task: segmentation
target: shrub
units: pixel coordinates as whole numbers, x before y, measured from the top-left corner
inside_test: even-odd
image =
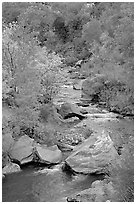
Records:
[[[110,177],[107,178],[113,182],[113,186],[116,191],[116,192],[112,198],[112,201],[117,202],[133,202],[134,200],[134,139],[132,135],[130,136],[131,137],[127,136],[127,144],[125,144],[122,151],[122,155],[120,157],[120,162],[115,164],[111,165],[110,172]]]
[[[3,83],[3,98],[4,100],[8,98],[10,101],[10,96],[11,90],[13,95],[14,105],[14,116],[11,122],[14,137],[22,136],[20,135],[24,134],[28,134],[31,138],[37,136],[37,132],[39,133],[40,128],[39,113],[40,108],[42,105],[42,103],[47,103],[50,101],[52,101],[59,88],[59,83],[63,81],[60,74],[61,58],[54,53],[49,53],[45,47],[43,48],[39,47],[33,38],[30,34],[23,33],[22,27],[16,24],[9,27],[5,27],[3,37],[3,51],[5,55],[3,57],[3,76],[4,74]],[[39,102],[39,97],[42,97],[43,101]],[[44,128],[40,130],[42,134]],[[19,34],[19,40],[17,39]]]

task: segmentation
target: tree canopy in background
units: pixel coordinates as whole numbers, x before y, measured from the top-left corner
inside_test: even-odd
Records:
[[[75,81],[83,78],[89,80],[96,76],[104,77],[104,82],[98,93],[93,94],[94,102],[110,111],[120,114],[117,116],[134,116],[134,2],[2,2],[2,101],[4,108],[10,112],[10,117],[6,117],[7,113],[3,114],[2,125],[2,130],[3,138],[7,133],[16,139],[26,134],[40,143],[56,144],[57,136],[61,137],[61,134],[57,134],[58,126],[63,130],[62,125],[66,126],[54,107],[54,99],[62,85],[71,78],[73,73],[78,76]],[[123,131],[121,151],[125,153],[123,157],[124,158],[123,167],[115,165],[115,169],[111,167],[112,171],[108,172],[115,183],[115,189],[117,189],[117,197],[112,200],[127,201],[133,201],[133,134],[129,135]],[[73,122],[68,123],[68,131],[71,123],[73,129]],[[131,175],[125,180],[125,175]],[[119,132],[123,127],[119,125]],[[115,135],[115,139],[121,136]],[[130,190],[130,196],[126,197]],[[120,122],[125,122],[120,118]],[[8,151],[3,153],[8,155]],[[47,121],[49,116],[51,120]],[[81,62],[80,66],[76,66]],[[109,124],[113,126],[113,122]]]
[[[134,3],[124,2],[98,2],[94,3],[88,2],[9,2],[2,2],[3,37],[2,41],[3,61],[3,99],[13,105],[20,106],[19,104],[25,104],[23,108],[29,106],[29,112],[31,116],[33,107],[34,108],[38,109],[40,97],[42,98],[42,101],[46,102],[50,101],[56,92],[55,87],[57,87],[57,80],[55,77],[56,73],[59,73],[59,68],[63,62],[67,66],[72,66],[79,60],[85,60],[88,62],[82,67],[90,72],[106,74],[109,80],[114,82],[115,88],[117,81],[120,81],[125,91],[121,93],[116,90],[116,97],[117,101],[115,103],[115,96],[110,98],[108,102],[109,107],[113,105],[118,107],[123,101],[125,107],[126,107],[126,103],[133,104],[134,74]],[[102,94],[102,100],[108,100]],[[31,108],[28,102],[31,98]],[[120,95],[123,99],[120,103]],[[32,87],[32,92],[30,87]]]

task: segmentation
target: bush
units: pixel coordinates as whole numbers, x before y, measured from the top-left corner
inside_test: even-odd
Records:
[[[3,60],[3,96],[3,100],[10,99],[11,90],[12,92],[14,103],[14,113],[13,118],[11,122],[11,128],[13,132],[14,137],[18,137],[24,134],[26,134],[32,137],[41,137],[44,131],[44,128],[41,128],[41,134],[40,133],[40,129],[41,125],[39,117],[40,108],[43,103],[47,103],[52,101],[59,88],[62,78],[60,74],[61,58],[54,53],[49,53],[47,49],[39,47],[36,42],[30,34],[23,33],[22,27],[16,24],[9,27],[5,27],[3,37],[3,53],[4,51]],[[39,101],[40,96],[43,100]],[[20,39],[18,41],[18,34]]]
[[[117,202],[134,202],[134,140],[133,136],[127,136],[127,143],[129,144],[125,144],[122,151],[122,155],[120,157],[120,162],[115,164],[111,165],[110,172],[110,177],[107,178],[113,182],[113,186],[116,191],[116,192],[112,198],[112,201]]]
[[[109,110],[114,110],[120,113],[125,114],[132,114],[134,107],[134,95],[133,91],[134,87],[133,72],[133,60],[129,58],[128,61],[130,60],[131,62],[131,67],[129,62],[124,62],[122,65],[120,62],[121,59],[123,59],[123,54],[118,52],[118,50],[116,46],[115,45],[115,38],[114,40],[110,38],[111,37],[105,38],[105,37],[101,39],[103,45],[99,45],[98,43],[94,43],[93,46],[93,56],[91,62],[93,64],[92,68],[92,72],[106,75],[108,84],[106,84],[99,94],[99,101],[105,102],[105,103]],[[117,58],[116,56],[118,56],[118,60]]]
[[[111,80],[106,83],[104,87],[99,94],[99,102],[105,102],[106,107],[111,111],[114,111],[125,115],[129,114],[133,114],[133,107],[134,103],[133,100],[133,96],[132,94],[128,89],[127,85],[122,82],[115,80]]]

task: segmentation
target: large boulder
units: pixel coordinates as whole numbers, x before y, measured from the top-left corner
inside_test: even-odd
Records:
[[[19,163],[20,165],[28,163],[34,161],[38,163],[53,164],[59,163],[60,162],[62,158],[62,154],[60,150],[58,149],[57,145],[56,145],[49,147],[45,146],[47,145],[42,145],[36,142],[32,139],[29,137],[25,135],[26,136],[22,136],[18,141],[16,141],[14,145],[11,149],[9,153],[10,158],[15,162]]]
[[[111,139],[108,133],[107,133],[103,131],[100,135],[100,133],[95,133],[80,145],[77,146],[74,150],[72,154],[65,160],[66,166],[68,166],[74,171],[80,173],[88,174],[91,173],[96,173],[98,174],[107,172],[108,165],[114,161],[118,156],[116,149],[115,150],[113,142]]]
[[[58,149],[57,145],[56,145],[49,147],[48,147],[45,145],[36,144],[35,147],[35,152],[36,158],[35,156],[36,161],[40,162],[38,163],[52,164],[56,164],[61,162],[62,158],[62,154],[60,150]]]
[[[88,100],[96,100],[98,99],[98,95],[103,88],[106,81],[106,76],[104,75],[99,74],[91,78],[89,77],[85,80],[83,81],[82,86],[82,93],[81,98]]]
[[[63,103],[58,111],[58,113],[64,118],[62,119],[67,119],[73,117],[77,117],[81,120],[87,117],[83,115],[80,111],[80,109],[73,104],[71,104],[67,102],[66,102],[64,103]]]
[[[18,164],[12,163],[11,162],[9,163],[2,169],[2,173],[3,175],[6,174],[17,172],[21,171],[20,166]]]
[[[8,155],[8,153],[13,146],[15,142],[13,138],[12,139],[12,134],[10,131],[9,133],[3,134],[2,135],[2,167],[6,166],[10,161],[10,159]]]
[[[12,136],[12,134],[10,131],[9,133],[3,134],[2,137],[2,148],[3,152],[7,152],[11,149],[14,144],[15,141],[14,140]]]
[[[111,202],[114,194],[115,194],[115,188],[114,190],[112,182],[108,182],[107,180],[102,180],[104,181],[97,181],[93,182],[93,183],[91,187],[92,188],[86,189],[67,198],[67,201],[70,202]]]
[[[27,136],[27,135],[23,135],[25,136],[20,137],[15,143],[11,149],[9,153],[9,155],[12,160],[17,162],[22,165],[23,164],[30,162],[33,160],[33,146],[34,140]]]
[[[57,112],[57,106],[56,108],[53,104],[49,103],[47,104],[45,104],[41,107],[40,112],[40,116],[44,123],[48,123],[57,124],[55,123],[60,124],[62,122],[63,122],[61,115],[60,116]]]

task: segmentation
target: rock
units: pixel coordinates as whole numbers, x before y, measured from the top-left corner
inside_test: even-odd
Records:
[[[3,152],[8,152],[14,144],[15,141],[14,140],[12,136],[12,134],[10,131],[9,133],[3,134],[2,137],[2,148]]]
[[[12,163],[11,162],[5,166],[2,170],[2,174],[7,174],[21,171],[20,166],[18,164]]]
[[[6,166],[10,161],[10,159],[7,152],[2,152],[2,168]]]
[[[98,97],[99,92],[103,89],[105,81],[106,81],[106,77],[103,75],[99,74],[92,78],[88,77],[87,79],[83,81],[82,86],[82,95],[81,97],[87,100],[87,99],[90,100],[88,99],[93,100],[98,100],[99,95]]]
[[[44,104],[41,108],[40,112],[40,116],[44,122],[45,124],[45,122],[48,123],[54,123],[52,124],[56,123],[60,123],[63,122],[62,119],[61,114],[60,116],[57,112],[57,107],[56,107],[52,104]]]
[[[82,109],[80,112],[83,114],[88,114],[88,111],[86,109]]]
[[[79,106],[84,107],[89,107],[89,103],[87,104],[86,104],[82,102],[79,102],[75,103]]]
[[[32,161],[33,159],[33,146],[34,140],[29,137],[26,135],[23,136],[18,139],[18,141],[16,141],[14,145],[11,149],[9,153],[10,158],[14,161],[19,162],[21,165]]]
[[[78,60],[80,61],[77,61],[74,67],[78,67],[77,66],[81,67],[81,65],[85,62],[82,60]]]
[[[71,73],[70,78],[73,79],[78,79],[79,75],[79,72],[75,71]]]
[[[72,151],[74,148],[74,146],[64,143],[60,142],[57,142],[57,144],[58,148],[62,151]]]
[[[44,145],[37,144],[35,147],[35,153],[38,158],[38,162],[48,164],[56,164],[61,162],[62,158],[62,154],[60,150],[58,149],[57,145],[56,145],[49,147],[48,147]]]
[[[71,104],[66,102],[62,104],[58,112],[59,112],[59,114],[64,118],[62,119],[67,119],[72,117],[76,117],[75,116],[79,118],[81,120],[85,118],[86,118],[80,111],[80,109],[73,104]]]
[[[81,90],[82,86],[82,84],[84,80],[79,80],[81,81],[75,81],[73,84],[73,89],[76,90]]]
[[[2,179],[6,178],[5,177],[4,173],[3,175],[2,173]]]
[[[96,173],[98,174],[107,172],[108,164],[112,163],[118,156],[116,149],[115,150],[113,142],[111,139],[108,133],[107,133],[103,131],[101,134],[101,136],[99,133],[95,133],[90,137],[84,141],[85,142],[80,145],[76,146],[73,152],[65,161],[67,165],[69,165],[72,170],[79,173],[89,174],[92,173]]]
[[[80,76],[79,74],[78,79],[86,79],[88,77],[88,73],[85,72],[83,73],[84,72],[80,73]]]
[[[114,195],[115,191],[113,187],[112,181],[111,183],[110,181],[109,183],[105,180],[101,181],[97,181],[93,182],[93,183],[91,187],[92,188],[86,189],[68,198],[67,199],[68,202],[73,202],[71,201],[78,202],[107,202],[109,201],[110,203],[110,198]]]
[[[80,102],[81,100],[80,104],[82,104],[80,106],[84,107],[88,107],[92,101],[92,97],[91,99],[90,96],[87,95],[82,92],[81,95],[81,97]]]

